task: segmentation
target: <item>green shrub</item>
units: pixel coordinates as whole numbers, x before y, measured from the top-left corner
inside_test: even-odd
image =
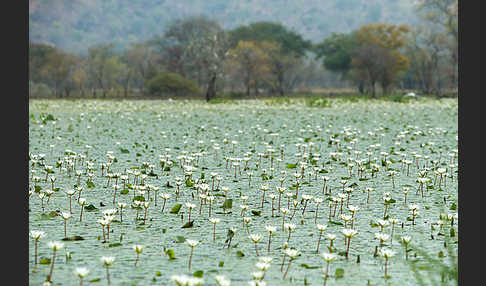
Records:
[[[147,88],[150,94],[154,95],[173,94],[177,96],[181,95],[192,94],[196,94],[201,92],[198,86],[195,82],[191,80],[174,73],[170,73],[164,72],[165,73],[160,73],[155,76],[147,82]]]
[[[53,92],[46,84],[42,83],[37,83],[30,81],[29,82],[29,97],[34,98],[45,98],[49,97],[53,95]]]
[[[306,98],[305,101],[306,105],[310,107],[329,107],[329,102],[326,98],[320,97],[312,97],[310,98]]]

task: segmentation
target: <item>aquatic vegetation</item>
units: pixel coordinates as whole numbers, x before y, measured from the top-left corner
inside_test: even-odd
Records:
[[[32,239],[29,278],[32,284],[43,284],[50,270],[52,249],[38,243],[47,232],[52,240],[63,240],[64,248],[57,250],[56,272],[52,279],[53,285],[72,282],[74,273],[81,283],[87,282],[85,271],[75,272],[80,265],[89,270],[90,281],[125,285],[159,283],[237,285],[293,285],[302,284],[353,285],[359,280],[374,286],[386,278],[386,284],[399,285],[406,281],[419,285],[420,275],[409,275],[415,270],[421,273],[427,271],[425,249],[440,264],[457,252],[458,213],[457,194],[457,100],[428,101],[424,99],[407,103],[383,102],[333,102],[324,108],[310,108],[297,100],[290,105],[266,105],[257,100],[235,101],[239,104],[205,104],[199,101],[159,100],[135,101],[64,101],[34,100],[30,102],[29,141],[29,225],[31,229],[42,229],[42,234],[33,230],[29,234]],[[46,124],[39,119],[41,114],[54,114],[57,124]],[[440,268],[446,280],[453,281],[454,270]],[[113,257],[102,261],[102,268],[92,262],[92,257]],[[446,242],[451,254],[443,248]],[[66,263],[60,260],[65,253]]]

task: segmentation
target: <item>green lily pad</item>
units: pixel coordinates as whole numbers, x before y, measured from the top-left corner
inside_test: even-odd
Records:
[[[182,206],[182,204],[177,204],[173,206],[170,212],[172,214],[178,214],[179,211]]]

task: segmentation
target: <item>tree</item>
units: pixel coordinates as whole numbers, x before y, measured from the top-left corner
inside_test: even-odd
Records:
[[[163,37],[157,37],[151,40],[151,44],[160,52],[162,65],[170,72],[176,73],[193,80],[197,82],[199,86],[206,89],[206,100],[209,101],[216,93],[216,89],[217,79],[222,77],[225,59],[229,48],[226,34],[218,23],[205,17],[190,17],[178,20],[172,23]]]
[[[276,92],[282,95],[287,91],[292,89],[295,84],[297,76],[294,72],[302,62],[311,46],[310,42],[303,39],[301,35],[288,29],[280,23],[263,21],[250,24],[247,26],[241,26],[229,31],[229,40],[231,47],[236,48],[242,42],[253,42],[266,54],[269,74],[268,77],[261,80],[254,80],[256,93],[258,90],[258,85],[263,84],[269,86],[272,92]]]
[[[301,35],[288,29],[280,23],[264,21],[253,23],[247,26],[240,26],[230,31],[229,41],[232,48],[236,47],[240,41],[249,41],[260,42],[264,41],[271,42],[276,42],[281,48],[283,53],[287,54],[290,53],[295,53],[299,57],[304,57],[307,50],[311,47],[311,43],[308,41],[303,39]]]
[[[229,69],[241,78],[246,89],[247,96],[250,96],[250,91],[251,87],[255,87],[255,95],[258,95],[258,80],[263,80],[267,78],[270,71],[268,63],[268,56],[258,44],[252,41],[240,41],[237,46],[229,51]]]
[[[84,96],[85,88],[88,78],[87,74],[85,70],[85,67],[83,63],[80,63],[73,73],[73,79],[74,83],[81,92],[81,95]]]
[[[29,42],[29,81],[38,83],[46,81],[45,75],[41,71],[47,60],[47,55],[51,53],[56,51],[55,47],[47,44],[41,43],[35,43]]]
[[[450,72],[450,80],[452,85],[456,87],[457,83],[458,55],[458,0],[419,0],[417,8],[423,19],[439,27],[444,35],[448,38],[448,42],[447,49],[450,54],[451,67]]]
[[[313,50],[316,55],[316,59],[321,59],[324,67],[329,70],[340,74],[342,79],[346,78],[348,73],[351,68],[352,56],[359,43],[358,39],[355,33],[343,34],[333,33],[331,36],[325,39],[320,43],[314,46]]]
[[[443,34],[437,33],[429,28],[417,27],[411,31],[409,40],[406,49],[406,53],[410,61],[410,71],[411,75],[415,81],[417,87],[422,93],[429,94],[434,92],[438,94],[440,93],[441,85],[441,71],[440,67],[444,53],[444,47],[446,44]]]
[[[285,53],[279,43],[264,41],[257,44],[265,54],[266,59],[264,64],[268,65],[269,74],[264,83],[270,86],[272,92],[277,92],[281,97],[288,91],[293,89],[299,77],[298,74],[298,68],[303,62],[302,58],[297,56],[294,52]]]
[[[100,88],[103,93],[103,97],[106,97],[107,90],[112,87],[113,87],[117,80],[122,67],[117,56],[115,55],[114,48],[114,44],[108,43],[110,44],[104,44],[98,45],[93,47],[88,50],[88,75],[95,88]],[[96,94],[95,89],[93,91],[94,95]]]
[[[125,94],[127,94],[127,86],[131,83],[138,87],[143,89],[147,80],[154,76],[155,72],[154,71],[157,59],[158,59],[156,54],[153,48],[150,43],[136,43],[129,48],[129,49],[125,51],[120,60],[126,65],[123,72],[125,81],[124,79]]]
[[[72,82],[69,81],[74,71],[74,69],[78,61],[78,57],[72,54],[68,54],[56,49],[48,52],[45,57],[45,63],[42,67],[41,72],[44,76],[54,86],[55,96],[58,97],[62,97],[63,95],[62,91],[60,92],[61,88],[65,90],[66,96],[68,96],[72,88]]]
[[[409,68],[409,59],[399,50],[406,45],[406,39],[405,37],[409,30],[408,26],[404,25],[399,26],[386,24],[371,24],[362,26],[356,32],[356,36],[359,42],[359,46],[354,54],[352,58],[352,67],[357,70],[352,74],[359,79],[367,81],[372,93],[372,97],[376,97],[375,86],[376,82],[380,83],[384,93],[386,93],[392,84],[396,82],[401,75]]]

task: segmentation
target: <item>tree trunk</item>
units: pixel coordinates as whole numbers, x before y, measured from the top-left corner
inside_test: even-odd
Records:
[[[364,83],[361,79],[359,83],[358,89],[361,95],[362,94],[364,93]]]
[[[216,75],[213,75],[210,80],[206,94],[206,101],[209,102],[211,98],[213,98],[215,95],[215,87]]]
[[[371,84],[372,98],[376,98],[375,89],[375,82],[372,81]]]

